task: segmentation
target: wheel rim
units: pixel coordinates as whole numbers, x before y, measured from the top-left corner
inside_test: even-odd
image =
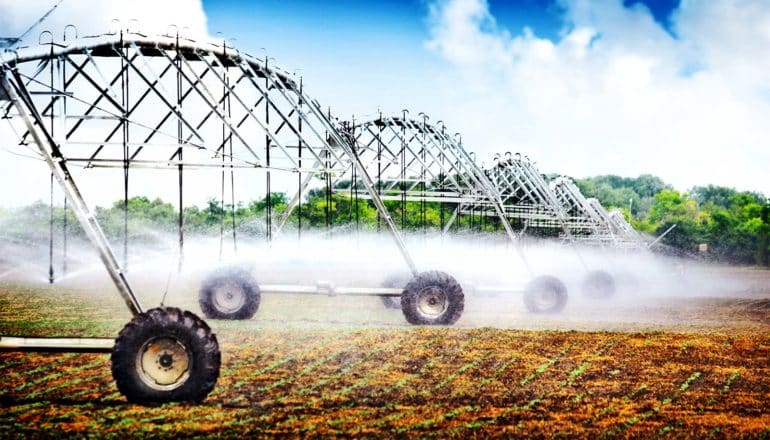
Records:
[[[186,347],[177,339],[169,337],[151,339],[145,343],[137,354],[136,369],[142,381],[152,389],[164,391],[172,390],[181,386],[189,377],[192,364],[192,360]]]
[[[611,276],[604,273],[599,272],[589,275],[589,276],[584,284],[583,293],[585,296],[597,298],[602,298],[611,296],[614,292],[615,288],[613,280]]]
[[[446,294],[442,290],[434,286],[433,286],[422,289],[418,294],[417,307],[420,312],[424,315],[434,317],[439,316],[446,311],[448,304],[448,299]]]
[[[542,288],[537,290],[533,296],[534,300],[537,310],[543,311],[548,310],[552,308],[556,305],[557,301],[557,294],[555,290],[546,288]]]
[[[610,293],[611,287],[607,280],[603,279],[594,279],[590,286],[591,291],[596,295],[604,296]]]
[[[212,297],[212,303],[217,310],[222,313],[232,313],[241,309],[245,303],[246,299],[245,293],[242,287],[237,283],[230,281],[217,286],[214,290]]]

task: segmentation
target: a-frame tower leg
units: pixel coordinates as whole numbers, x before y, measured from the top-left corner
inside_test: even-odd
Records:
[[[51,135],[44,127],[41,116],[35,107],[27,90],[17,73],[12,79],[7,76],[8,70],[4,73],[0,72],[0,96],[9,100],[14,106],[29,131],[43,158],[67,197],[72,203],[72,209],[85,233],[95,248],[118,291],[131,312],[134,316],[144,311],[131,288],[97,220],[86,204],[67,167],[65,159]]]

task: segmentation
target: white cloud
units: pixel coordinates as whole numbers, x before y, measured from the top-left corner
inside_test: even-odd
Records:
[[[439,0],[430,6],[430,39],[426,45],[454,66],[446,77],[463,84],[447,91],[447,104],[452,105],[451,127],[465,132],[467,144],[486,154],[503,150],[521,150],[538,160],[545,171],[581,176],[610,173],[628,175],[653,172],[682,189],[701,184],[714,183],[770,193],[770,180],[765,177],[770,161],[770,124],[766,121],[770,103],[770,4],[763,1],[684,1],[671,19],[677,38],[668,34],[642,5],[626,9],[620,0],[562,0],[564,26],[559,43],[537,37],[529,29],[515,36],[495,21],[485,0]]]
[[[47,30],[52,32],[57,40],[61,38],[65,27],[70,24],[76,26],[79,36],[101,34],[119,29],[128,29],[154,34],[166,33],[171,25],[175,25],[187,35],[191,37],[203,37],[207,36],[206,19],[201,0],[73,0],[64,0],[46,20],[33,30],[24,41],[29,44],[36,44],[41,32]],[[0,0],[0,37],[17,37],[23,33],[58,2],[58,0]],[[120,24],[112,20],[118,19]]]

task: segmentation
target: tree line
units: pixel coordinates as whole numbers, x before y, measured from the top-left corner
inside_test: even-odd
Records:
[[[742,264],[770,265],[770,203],[764,195],[717,186],[696,187],[687,192],[679,192],[655,176],[645,175],[633,179],[610,175],[574,180],[585,196],[598,198],[604,207],[621,209],[636,229],[657,236],[674,224],[678,226],[661,241],[685,254],[701,254],[720,261]],[[277,224],[288,207],[289,201],[285,193],[273,193],[268,197],[234,205],[211,199],[202,207],[188,205],[183,211],[185,233],[205,235],[236,232],[243,235],[258,236],[266,234],[266,219],[269,205],[273,224]],[[344,191],[328,193],[323,187],[306,192],[302,202],[287,219],[287,229],[313,228],[376,230],[385,226],[371,202]],[[176,206],[158,199],[150,200],[144,196],[114,202],[110,207],[96,207],[95,213],[106,235],[112,239],[122,238],[126,227],[130,240],[155,240],[158,232],[177,233],[179,213]],[[49,240],[51,209],[46,203],[38,202],[12,210],[0,208],[0,235],[10,238],[41,242]],[[405,230],[439,230],[446,226],[452,216],[455,205],[447,203],[390,200],[385,203],[395,223]],[[496,217],[467,212],[454,218],[452,230],[494,231],[502,229]],[[62,234],[65,221],[65,212],[62,206],[55,206],[53,212],[54,235]],[[67,218],[69,235],[82,235],[71,211]],[[707,253],[698,252],[704,243],[708,247]],[[538,233],[533,229],[527,233]]]
[[[602,176],[575,181],[587,197],[597,197],[605,207],[622,209],[635,228],[653,235],[661,234],[674,224],[678,225],[664,238],[663,242],[685,253],[693,254],[700,253],[701,245],[705,245],[705,256],[724,262],[770,266],[770,202],[764,194],[714,185],[697,186],[686,192],[677,191],[656,177],[647,175],[633,179],[614,176]]]

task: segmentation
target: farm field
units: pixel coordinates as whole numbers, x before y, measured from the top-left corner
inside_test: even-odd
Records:
[[[693,297],[673,299],[649,298],[633,304],[571,304],[565,316],[532,316],[511,302],[504,311],[490,316],[490,303],[471,306],[455,328],[416,328],[405,325],[400,312],[384,310],[376,298],[265,296],[256,318],[245,322],[209,321],[218,337],[223,355],[222,373],[214,391],[202,405],[174,404],[146,407],[127,404],[112,382],[108,355],[0,353],[0,437],[57,436],[121,437],[136,433],[163,437],[268,435],[382,437],[601,437],[769,437],[770,412],[765,409],[770,390],[770,309],[762,298],[766,292],[744,293],[735,298]],[[0,335],[112,336],[130,319],[123,305],[107,284],[91,286],[33,284],[28,282],[4,282],[0,287]],[[198,312],[194,296],[171,292],[174,303]]]

